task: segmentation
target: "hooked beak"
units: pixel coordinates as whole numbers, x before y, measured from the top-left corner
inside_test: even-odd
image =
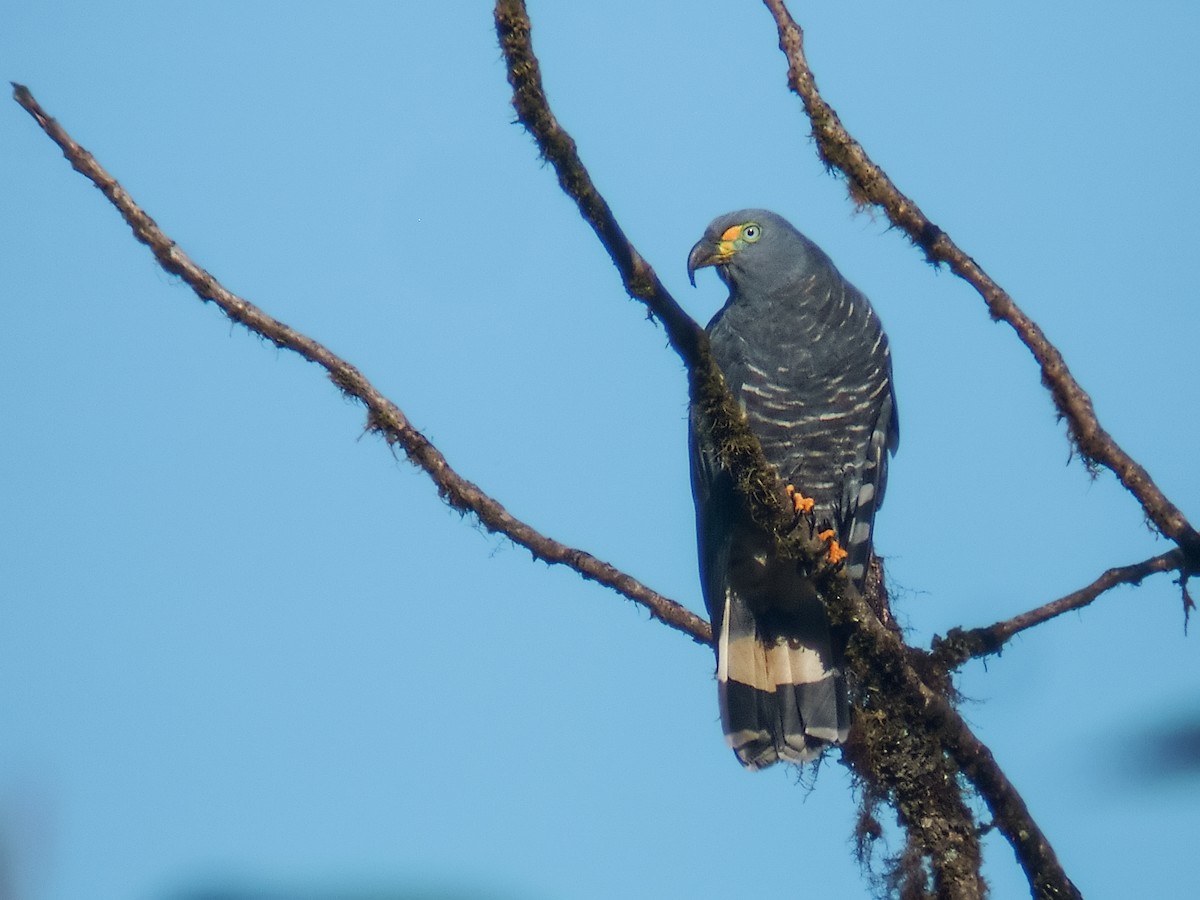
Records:
[[[688,269],[689,279],[693,287],[695,286],[695,271],[700,268],[710,266],[720,266],[729,262],[737,251],[738,241],[741,230],[741,226],[732,226],[724,231],[719,237],[707,233],[692,249],[688,258]]]
[[[695,288],[695,270],[705,267],[723,264],[728,261],[732,254],[732,246],[727,242],[714,243],[711,239],[706,236],[693,247],[689,255],[687,265],[688,274],[691,285]]]

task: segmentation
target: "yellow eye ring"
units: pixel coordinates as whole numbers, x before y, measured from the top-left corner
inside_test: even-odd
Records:
[[[741,228],[741,238],[748,243],[756,242],[760,238],[762,233],[761,228],[757,223],[748,223]]]

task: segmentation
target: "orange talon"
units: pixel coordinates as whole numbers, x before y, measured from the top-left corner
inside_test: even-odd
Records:
[[[803,496],[793,485],[788,484],[785,489],[793,504],[795,513],[800,514],[806,514],[811,512],[814,506],[814,500]]]
[[[832,529],[828,529],[818,534],[820,539],[829,541],[829,546],[827,552],[828,561],[832,564],[836,564],[848,556],[848,552],[842,548],[836,539],[836,532]]]

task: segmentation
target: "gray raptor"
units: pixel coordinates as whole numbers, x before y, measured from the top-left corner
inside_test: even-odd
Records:
[[[824,252],[779,215],[751,208],[717,217],[688,256],[688,272],[693,284],[696,269],[713,265],[731,293],[708,327],[713,354],[768,459],[791,489],[798,512],[810,513],[829,544],[830,559],[844,558],[847,573],[861,588],[870,557],[873,521],[884,495],[889,454],[895,451],[899,437],[889,346],[880,321],[865,296],[844,279]],[[754,770],[781,760],[800,762],[815,759],[827,745],[844,742],[850,727],[842,641],[832,630],[821,599],[799,561],[776,556],[770,538],[753,523],[727,472],[721,469],[704,417],[694,406],[690,415],[690,449],[702,588],[717,640],[717,674],[721,720],[727,740],[742,764]]]

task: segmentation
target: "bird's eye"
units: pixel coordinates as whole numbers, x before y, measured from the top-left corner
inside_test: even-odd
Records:
[[[743,226],[741,233],[742,240],[753,243],[761,237],[761,230],[760,226],[754,223],[750,223]]]

